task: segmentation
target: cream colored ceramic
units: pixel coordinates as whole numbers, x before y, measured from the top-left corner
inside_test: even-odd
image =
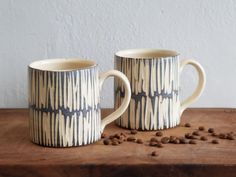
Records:
[[[48,59],[31,63],[28,68],[29,84],[29,117],[30,137],[33,142],[44,146],[61,147],[80,146],[92,143],[100,139],[103,130],[105,126],[119,117],[126,109],[129,103],[131,94],[129,81],[124,74],[118,71],[114,70],[99,74],[97,64],[93,61],[89,60],[71,59]],[[116,76],[123,84],[125,92],[124,102],[110,115],[101,120],[100,93],[104,80],[110,76]]]
[[[122,116],[116,122],[119,126],[130,129],[149,130],[155,130],[174,127],[180,123],[180,118],[183,112],[187,107],[198,99],[202,93],[205,85],[205,74],[201,65],[197,62],[193,60],[187,60],[179,61],[179,55],[177,52],[168,50],[148,49],[133,49],[116,52],[115,56],[115,69],[116,69],[124,73],[128,78],[130,82],[132,95],[130,103],[128,108]],[[192,65],[197,70],[199,78],[198,86],[192,95],[184,101],[180,102],[179,94],[180,90],[179,78],[181,73],[185,65]],[[124,99],[125,87],[117,78],[115,81],[115,108],[119,107]]]

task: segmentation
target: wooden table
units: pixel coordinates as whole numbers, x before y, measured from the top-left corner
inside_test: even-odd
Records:
[[[135,136],[145,140],[145,144],[140,144],[129,142],[125,142],[118,146],[106,146],[100,141],[94,144],[83,147],[67,148],[49,148],[41,147],[30,142],[28,135],[28,117],[27,110],[23,109],[6,109],[0,111],[0,176],[16,176],[21,177],[35,176],[39,177],[44,176],[58,177],[65,176],[71,177],[73,176],[86,177],[94,176],[98,177],[129,176],[148,176],[152,177],[157,176],[164,177],[197,177],[201,176],[218,177],[236,177],[236,140],[219,140],[220,144],[215,145],[210,143],[212,136],[206,134],[208,138],[208,142],[198,141],[196,145],[187,144],[187,145],[180,144],[176,145],[172,144],[167,144],[164,148],[150,147],[147,142],[151,137],[155,137],[155,132],[140,132]],[[192,129],[181,126],[163,131],[165,136],[176,135],[184,135],[184,133],[193,131],[200,125],[207,127],[214,127],[217,132],[225,132],[236,131],[236,109],[189,109],[182,115],[182,123],[189,122],[193,125]],[[129,130],[119,128],[112,123],[104,130],[108,134],[112,134],[118,132],[124,132],[129,134]],[[160,154],[156,157],[151,156],[150,153],[155,150]],[[103,111],[103,115],[107,115],[111,110],[107,109]]]

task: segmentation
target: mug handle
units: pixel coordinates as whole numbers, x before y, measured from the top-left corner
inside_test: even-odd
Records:
[[[100,86],[99,84],[100,90],[101,90],[104,82],[107,78],[111,76],[115,76],[122,80],[124,84],[125,94],[124,100],[123,101],[119,108],[117,110],[106,117],[102,119],[101,124],[101,131],[102,133],[106,125],[110,123],[118,118],[124,113],[128,106],[131,98],[131,91],[130,84],[128,79],[122,72],[115,70],[111,70],[100,74],[99,78],[100,80]]]
[[[201,95],[203,91],[205,86],[206,78],[205,72],[203,68],[197,61],[193,60],[182,60],[180,66],[180,73],[182,72],[183,68],[187,65],[192,65],[197,71],[199,79],[198,81],[198,85],[193,94],[183,101],[181,102],[180,107],[180,116],[181,116],[183,112],[187,107],[198,99]]]

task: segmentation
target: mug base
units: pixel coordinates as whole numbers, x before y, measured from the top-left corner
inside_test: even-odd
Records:
[[[34,144],[42,147],[55,148],[66,148],[79,147],[86,146],[97,142],[102,139],[101,138],[101,137],[98,139],[96,139],[92,141],[80,144],[79,143],[73,144],[68,145],[70,144],[63,144],[65,145],[61,144],[52,144],[46,143],[48,144],[37,142],[31,139],[29,140]]]

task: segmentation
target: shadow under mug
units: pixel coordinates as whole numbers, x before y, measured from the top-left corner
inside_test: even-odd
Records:
[[[58,147],[80,146],[92,143],[100,139],[105,126],[119,117],[126,109],[129,103],[131,94],[129,81],[125,75],[119,71],[113,70],[99,74],[97,64],[93,61],[89,60],[71,59],[48,59],[31,63],[28,67],[29,118],[30,138],[34,143],[45,146]],[[123,103],[113,113],[101,120],[100,97],[100,93],[104,80],[110,76],[116,76],[124,84],[125,95]]]
[[[156,130],[174,127],[180,123],[180,118],[183,112],[187,107],[198,99],[202,93],[205,86],[205,74],[204,70],[200,64],[193,60],[187,60],[179,61],[179,55],[177,52],[168,50],[148,49],[131,49],[117,52],[115,55],[115,69],[116,69],[124,73],[129,79],[132,93],[131,100],[129,106],[125,112],[120,118],[116,120],[116,124],[125,128],[143,130]],[[180,89],[179,78],[185,65],[192,65],[197,70],[199,78],[198,86],[192,95],[180,103],[179,96]],[[115,79],[115,108],[119,107],[124,99],[125,88],[123,83]]]

